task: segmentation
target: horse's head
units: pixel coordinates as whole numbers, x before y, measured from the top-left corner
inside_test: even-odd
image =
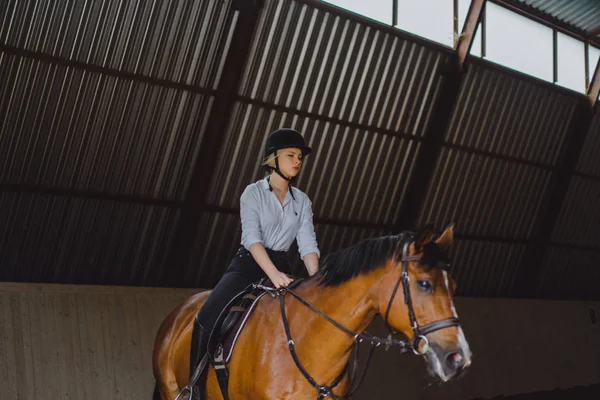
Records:
[[[417,353],[424,355],[428,363],[430,373],[446,381],[456,376],[471,364],[471,353],[458,319],[453,300],[453,295],[455,284],[446,269],[448,261],[445,255],[447,249],[453,242],[453,226],[448,227],[438,238],[434,233],[433,226],[429,225],[418,233],[414,240],[403,243],[397,258],[388,262],[388,271],[383,278],[384,282],[378,294],[379,310],[390,327],[412,339]]]

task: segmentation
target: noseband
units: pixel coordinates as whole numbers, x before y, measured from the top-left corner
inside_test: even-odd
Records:
[[[339,376],[329,385],[319,385],[303,366],[298,358],[295,348],[295,344],[292,338],[285,310],[284,298],[286,294],[290,294],[304,305],[347,334],[353,337],[355,341],[354,348],[354,364],[351,371],[356,372],[358,363],[358,344],[364,341],[372,345],[364,368],[358,380],[345,396],[349,398],[357,391],[366,373],[374,348],[383,344],[387,348],[392,347],[398,347],[403,351],[411,350],[417,355],[425,355],[429,349],[429,342],[426,335],[435,331],[454,326],[460,326],[459,318],[449,318],[433,322],[419,327],[415,314],[410,291],[410,278],[408,272],[408,266],[409,262],[421,261],[420,257],[408,255],[409,242],[403,245],[402,256],[402,270],[389,300],[384,320],[390,334],[384,339],[365,333],[353,332],[324,313],[303,299],[293,291],[287,288],[277,289],[256,284],[255,287],[265,290],[274,297],[279,296],[282,318],[288,342],[289,350],[294,361],[300,371],[307,380],[317,391],[317,400],[329,397],[333,399],[339,399],[339,395],[334,394],[333,390],[342,380],[348,369],[347,364]],[[399,333],[389,326],[389,315],[393,301],[401,283],[403,287],[405,304],[407,305],[410,322],[413,333],[413,338],[406,341],[393,339],[392,336]],[[425,342],[420,351],[418,347],[420,340]]]

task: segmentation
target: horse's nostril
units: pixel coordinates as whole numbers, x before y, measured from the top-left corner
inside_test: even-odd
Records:
[[[456,352],[452,352],[447,355],[446,360],[447,365],[454,370],[458,369],[464,366],[464,358],[461,350]]]

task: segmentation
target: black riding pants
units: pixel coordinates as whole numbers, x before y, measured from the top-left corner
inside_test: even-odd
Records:
[[[258,281],[267,276],[256,262],[248,250],[242,247],[238,251],[223,276],[217,284],[200,310],[196,318],[198,323],[206,330],[212,330],[220,313],[231,300],[235,296],[249,285]],[[267,252],[275,266],[282,272],[289,274],[291,271],[291,266],[286,252],[278,252],[267,249]]]

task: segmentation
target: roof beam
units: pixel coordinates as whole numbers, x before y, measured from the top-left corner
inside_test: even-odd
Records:
[[[590,103],[593,108],[596,105],[600,91],[600,57],[596,62],[596,67],[591,81],[588,87],[587,92],[587,96]]]
[[[576,171],[576,167],[585,143],[585,139],[591,127],[593,116],[593,111],[588,102],[584,100],[578,102],[570,120],[568,129],[560,148],[559,158],[549,183],[544,194],[538,213],[533,224],[531,237],[526,247],[517,272],[514,290],[515,295],[521,297],[534,297],[536,293],[535,289],[538,282],[545,254],[551,243],[551,238],[553,233],[573,176]]]
[[[224,144],[226,133],[235,104],[242,76],[245,69],[255,30],[264,4],[264,0],[233,0],[230,21],[234,21],[234,13],[238,13],[227,54],[209,118],[192,173],[188,191],[186,195],[167,260],[169,268],[168,274],[162,273],[161,285],[178,287],[193,285],[197,283],[186,279],[188,266],[193,250],[194,241],[197,235],[202,212],[206,205],[212,178],[213,178],[220,152]]]
[[[418,230],[418,220],[430,182],[433,176],[438,157],[443,144],[444,135],[448,128],[457,102],[464,73],[457,70],[455,60],[450,59],[440,78],[442,81],[439,95],[433,107],[431,121],[424,135],[425,139],[420,148],[412,169],[413,172],[406,187],[406,196],[400,207],[396,233],[405,230]]]
[[[472,0],[469,9],[465,23],[456,45],[456,51],[460,70],[462,71],[465,60],[471,49],[479,22],[480,22],[485,3],[485,0]]]
[[[600,35],[600,26],[599,26],[587,35],[589,39],[595,38],[595,37]]]
[[[157,78],[150,76],[98,65],[86,62],[68,59],[63,57],[55,56],[4,44],[0,44],[0,52],[16,56],[22,58],[26,58],[38,61],[53,66],[59,66],[98,74],[113,77],[120,79],[146,83],[149,85],[162,87],[177,90],[181,90],[204,95],[214,95],[214,90],[180,82],[176,82],[166,79]]]
[[[443,68],[441,72],[441,86],[439,95],[433,106],[431,121],[424,135],[424,139],[414,164],[413,171],[406,188],[406,196],[400,208],[396,229],[397,233],[406,229],[417,229],[417,224],[426,193],[434,172],[437,159],[443,144],[444,135],[448,128],[458,99],[466,68],[465,64],[468,52],[471,47],[482,12],[486,0],[472,0],[468,15],[461,36],[457,42],[454,54]]]

